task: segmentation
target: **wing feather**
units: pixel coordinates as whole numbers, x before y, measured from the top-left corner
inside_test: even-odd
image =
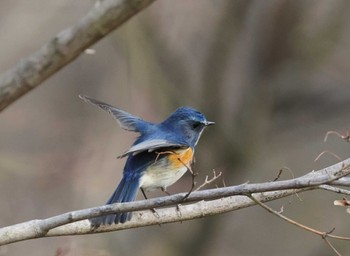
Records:
[[[147,140],[145,141],[132,146],[130,149],[118,157],[118,158],[122,158],[130,154],[136,154],[144,151],[148,151],[151,152],[156,150],[160,148],[177,148],[188,147],[187,145],[173,142],[167,140],[161,139],[153,139],[151,140]]]
[[[106,111],[116,120],[122,129],[130,131],[138,132],[142,132],[144,127],[149,123],[136,116],[133,115],[127,112],[114,107],[108,104],[84,95],[79,95],[79,99],[80,98],[86,102],[93,104]]]

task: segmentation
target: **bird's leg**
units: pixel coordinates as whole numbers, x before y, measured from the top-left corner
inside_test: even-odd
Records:
[[[155,208],[152,208],[150,209],[157,218],[161,218],[160,217]],[[144,190],[141,186],[140,189],[145,199],[148,200],[148,199]]]
[[[144,190],[141,186],[140,189],[145,199],[148,200],[148,199]]]

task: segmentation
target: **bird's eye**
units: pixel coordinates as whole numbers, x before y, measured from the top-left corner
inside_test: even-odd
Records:
[[[200,125],[200,123],[199,122],[195,122],[192,124],[192,128],[195,129],[199,127]]]

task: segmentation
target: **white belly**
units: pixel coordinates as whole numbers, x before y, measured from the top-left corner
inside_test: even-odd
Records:
[[[186,173],[187,169],[187,167],[183,166],[175,170],[174,169],[170,169],[168,165],[162,164],[155,164],[149,168],[147,172],[143,175],[140,181],[140,185],[143,189],[148,190],[153,190],[158,188],[162,188],[166,189],[169,186],[173,184],[178,180]],[[158,162],[162,162],[164,161],[160,161]]]

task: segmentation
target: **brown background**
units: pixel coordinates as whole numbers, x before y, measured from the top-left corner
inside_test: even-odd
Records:
[[[77,95],[81,93],[100,99],[151,121],[161,121],[178,106],[189,105],[198,108],[211,120],[216,121],[217,125],[206,130],[198,146],[196,170],[201,173],[198,184],[214,169],[222,171],[227,185],[272,180],[283,166],[288,166],[296,176],[334,163],[338,160],[328,154],[315,163],[316,155],[325,150],[333,151],[341,158],[349,157],[349,145],[334,136],[323,143],[324,136],[329,129],[344,132],[349,128],[350,94],[350,2],[345,0],[273,1],[191,0],[163,0],[156,3],[93,47],[97,53],[93,55],[84,55],[49,79],[44,84],[9,107],[0,115],[0,227],[32,219],[48,217],[68,211],[100,205],[106,201],[119,181],[124,162],[115,157],[129,147],[136,135],[122,131],[108,115],[78,99]],[[330,255],[331,251],[320,238],[285,223],[257,206],[239,211],[195,221],[97,235],[41,239],[0,247],[0,255],[151,255]],[[0,5],[0,73],[11,67],[22,58],[28,56],[61,30],[73,24],[89,10],[93,1],[1,0]],[[333,201],[342,196],[320,191],[314,191],[289,198],[270,204],[277,209],[283,206],[286,215],[320,230],[328,231],[335,227],[338,234],[350,236],[349,216],[344,209],[333,207]],[[188,191],[191,177],[186,176],[169,189],[171,193]],[[335,242],[336,247],[346,255],[350,250],[350,242]],[[291,178],[290,172],[284,172],[281,178]],[[164,195],[156,191],[152,196]]]

